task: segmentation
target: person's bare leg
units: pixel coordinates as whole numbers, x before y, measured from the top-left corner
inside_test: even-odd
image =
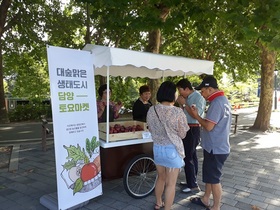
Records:
[[[173,205],[175,194],[175,188],[179,172],[180,169],[171,169],[167,168],[166,171],[166,179],[165,196],[165,205],[164,209],[166,210],[170,210],[172,205]]]
[[[211,184],[207,183],[205,183],[205,192],[202,198],[201,198],[203,203],[208,206],[209,204],[210,206],[210,197],[212,192],[212,188]]]
[[[158,166],[158,165],[156,166],[157,170],[158,176],[155,187],[156,204],[159,206],[162,206],[162,197],[165,185],[166,177],[166,168],[162,166]]]
[[[220,210],[220,206],[222,194],[222,187],[220,183],[216,184],[211,184],[212,192],[213,196],[213,200],[214,202],[212,208],[211,206],[211,210]]]

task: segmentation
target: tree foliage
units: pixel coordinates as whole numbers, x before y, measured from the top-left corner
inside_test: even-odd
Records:
[[[264,131],[269,129],[271,112],[272,108],[273,84],[274,73],[277,56],[277,51],[279,51],[280,41],[279,37],[280,31],[280,17],[279,13],[280,5],[280,0],[270,0],[256,1],[258,0],[251,1],[244,0],[240,1],[228,1],[229,9],[224,15],[224,20],[236,30],[235,39],[242,43],[248,42],[256,44],[259,49],[259,54],[261,69],[261,90],[260,103],[257,117],[252,129],[255,129]]]
[[[13,95],[45,98],[48,94],[48,76],[46,58],[46,44],[79,49],[83,48],[85,43],[91,43],[143,51],[159,52],[164,54],[177,55],[215,61],[215,68],[214,73],[217,78],[221,78],[224,72],[232,77],[233,82],[244,81],[251,75],[257,75],[261,76],[262,92],[258,115],[254,128],[262,130],[268,130],[272,104],[273,74],[276,64],[277,54],[280,44],[279,38],[280,22],[280,0],[237,0],[229,1],[211,0],[206,2],[194,0],[187,1],[171,0],[146,0],[142,1],[134,0],[70,0],[70,5],[62,5],[59,0],[48,1],[38,0],[31,1],[9,0],[1,0],[0,33],[1,38],[0,49],[3,53],[3,64],[0,70],[0,80],[2,72]],[[146,83],[145,79],[119,78],[111,78],[112,87],[117,90],[122,86],[128,86],[138,88],[140,83]],[[120,98],[128,104],[137,92],[115,91],[115,100]],[[3,85],[0,81],[0,103],[3,110],[4,91],[2,94]],[[157,36],[159,45],[149,45],[153,37]],[[97,80],[96,85],[103,81]],[[1,118],[4,113],[0,113]]]
[[[83,46],[83,39],[81,42],[80,32],[77,30],[82,29],[84,21],[81,21],[82,14],[72,16],[71,11],[65,9],[64,11],[60,0],[47,1],[41,0],[28,0],[24,1],[16,0],[12,1],[6,0],[1,0],[0,42],[0,47],[1,51],[0,55],[0,101],[1,109],[0,118],[1,122],[7,122],[7,117],[5,108],[4,93],[3,85],[1,83],[5,78],[10,93],[15,97],[26,97],[30,99],[44,99],[49,97],[49,86],[47,66],[46,55],[46,44],[50,44],[68,47],[73,47],[75,48]]]
[[[177,50],[178,54],[183,52],[185,46],[185,55],[191,54],[195,55],[199,58],[205,58],[215,60],[215,74],[218,75],[224,72],[231,73],[235,81],[246,80],[250,74],[258,74],[261,78],[261,95],[259,108],[257,118],[252,128],[264,131],[269,129],[272,104],[273,80],[273,76],[280,40],[279,41],[280,19],[279,13],[280,5],[280,0],[249,1],[247,0],[223,1],[209,1],[206,3],[195,1],[189,1],[183,6],[186,6],[184,10],[185,20],[184,24],[180,23],[177,27],[178,36],[174,38],[172,33],[170,37],[176,39],[171,45],[167,43],[169,50]]]

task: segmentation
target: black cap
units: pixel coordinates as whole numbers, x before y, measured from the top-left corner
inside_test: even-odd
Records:
[[[199,90],[201,90],[201,88],[206,87],[218,88],[217,80],[212,76],[206,76],[203,80],[201,84],[197,87],[194,89]]]

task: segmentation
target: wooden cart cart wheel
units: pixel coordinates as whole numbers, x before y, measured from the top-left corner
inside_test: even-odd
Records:
[[[157,177],[157,173],[156,168],[154,161],[150,156],[144,154],[140,154],[142,155],[135,156],[128,164],[124,172],[123,181],[125,190],[131,197],[136,198],[143,198],[147,196],[152,193],[153,189],[154,190]]]

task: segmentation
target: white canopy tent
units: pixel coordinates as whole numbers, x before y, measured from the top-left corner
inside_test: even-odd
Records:
[[[169,76],[175,76],[198,75],[204,74],[213,75],[213,70],[214,62],[205,60],[193,59],[177,56],[171,56],[159,54],[145,52],[141,52],[117,48],[88,44],[82,50],[90,51],[92,54],[94,66],[94,74],[103,76],[107,77],[107,89],[109,89],[109,76],[138,77],[147,77],[151,79],[163,78]],[[106,143],[109,143],[109,123],[107,123],[106,130]],[[109,98],[107,101],[107,122],[109,122]]]
[[[83,50],[91,51],[93,56],[94,63],[95,69],[95,75],[107,76],[108,74],[112,76],[120,76],[143,77],[147,77],[153,79],[170,76],[174,76],[197,75],[204,74],[213,75],[213,70],[214,62],[206,60],[193,59],[184,57],[176,56],[171,56],[160,54],[151,53],[145,52],[141,52],[117,48],[87,44]]]

